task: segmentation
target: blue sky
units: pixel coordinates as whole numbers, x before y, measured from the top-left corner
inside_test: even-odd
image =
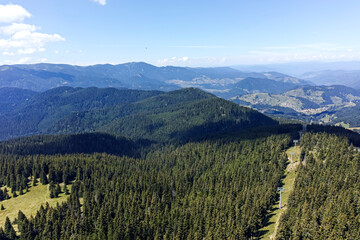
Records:
[[[258,0],[254,1],[230,0],[214,1],[210,0],[56,0],[0,0],[0,64],[29,63],[46,62],[85,65],[104,63],[116,64],[133,61],[143,61],[157,65],[202,66],[219,66],[245,64],[261,64],[306,61],[339,61],[360,60],[360,1],[356,0],[341,1],[323,0]]]

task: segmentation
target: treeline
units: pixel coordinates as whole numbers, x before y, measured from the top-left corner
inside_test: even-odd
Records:
[[[338,126],[322,125],[314,124],[310,124],[312,125],[307,125],[307,129],[309,132],[316,133],[325,133],[334,134],[340,137],[344,137],[346,138],[353,144],[360,147],[360,135],[357,133],[353,131],[345,129],[345,128]]]
[[[103,154],[37,155],[22,156],[18,155],[1,155],[0,160],[0,184],[18,189],[30,179],[39,177],[41,182],[46,180],[55,186],[59,183],[72,182],[71,194],[67,202],[54,208],[47,206],[41,208],[35,216],[27,218],[20,214],[16,221],[22,239],[205,239],[247,239],[254,238],[257,231],[262,225],[267,211],[276,200],[276,188],[279,184],[285,167],[286,157],[283,150],[291,144],[291,135],[279,135],[260,139],[223,143],[210,141],[199,143],[190,143],[180,147],[165,147],[147,154],[146,158],[140,159]],[[12,222],[8,221],[5,228],[0,231],[0,238],[14,239]],[[82,207],[79,200],[83,201]]]
[[[347,138],[325,133],[310,134],[308,133],[303,136],[301,142],[304,152],[305,161],[297,168],[298,174],[295,183],[294,190],[289,199],[288,208],[282,216],[280,222],[276,239],[360,239],[360,173],[360,154],[353,146],[349,144]]]
[[[104,133],[78,133],[80,134],[64,135],[43,135],[31,136],[0,142],[0,154],[8,154],[27,155],[42,154],[47,155],[81,153],[106,153],[116,155],[136,156],[141,150],[141,148],[150,145],[149,141],[133,141],[124,137],[116,136]]]

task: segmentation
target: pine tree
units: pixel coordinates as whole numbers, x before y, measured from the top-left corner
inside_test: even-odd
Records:
[[[16,239],[16,233],[11,223],[9,218],[7,217],[6,216],[5,227],[4,225],[4,230],[6,237],[8,237],[10,239]]]
[[[44,170],[42,170],[40,176],[40,181],[43,185],[47,185],[49,183],[48,179]]]
[[[63,191],[66,195],[69,195],[70,193],[68,188],[66,184],[64,182]]]
[[[0,239],[4,240],[8,239],[7,238],[4,231],[2,227],[0,227]]]
[[[33,179],[32,185],[34,186],[37,186],[37,180],[35,176]]]
[[[55,188],[55,197],[59,197],[58,196],[61,192],[61,188],[58,182]]]
[[[23,232],[23,227],[25,222],[27,222],[27,219],[24,213],[20,210],[19,209],[17,220],[18,228],[20,232]]]

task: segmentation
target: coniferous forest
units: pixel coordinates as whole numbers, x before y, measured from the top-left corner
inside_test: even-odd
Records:
[[[145,92],[140,93],[147,99],[139,100],[137,96],[130,105],[123,103],[114,107],[89,110],[68,115],[65,119],[49,117],[47,124],[65,129],[78,128],[84,131],[70,130],[72,134],[58,135],[37,135],[12,139],[0,142],[0,214],[8,208],[7,202],[30,194],[37,186],[44,186],[48,199],[65,199],[55,205],[43,204],[31,215],[24,213],[25,209],[19,209],[15,218],[3,217],[4,226],[0,226],[0,239],[232,239],[258,239],[263,237],[262,228],[267,225],[273,210],[279,200],[277,188],[283,185],[289,162],[287,151],[300,136],[299,131],[303,130],[299,148],[300,160],[296,169],[294,188],[283,213],[279,218],[274,235],[275,239],[360,239],[360,214],[359,182],[360,154],[358,150],[360,135],[342,128],[316,125],[303,126],[289,121],[279,122],[251,109],[241,107],[194,89],[189,89],[162,94],[158,92],[149,98]],[[106,133],[89,131],[92,125],[96,130],[101,125]],[[70,127],[72,115],[77,121]],[[177,103],[181,98],[187,103]]]
[[[246,239],[254,237],[258,228],[260,228],[265,217],[266,211],[276,200],[276,188],[280,181],[287,157],[282,152],[289,144],[291,139],[289,135],[279,135],[254,140],[234,141],[207,141],[199,143],[191,143],[178,147],[171,146],[150,152],[143,158],[122,157],[106,154],[25,155],[1,155],[1,184],[17,190],[25,190],[29,179],[40,178],[40,184],[48,183],[55,186],[59,183],[73,183],[70,197],[66,203],[54,208],[42,207],[35,216],[28,218],[24,216],[17,219],[20,235],[24,239],[197,239],[225,239],[229,238]],[[12,239],[14,234],[9,222],[2,231],[2,236]]]
[[[78,0],[38,0],[34,1],[4,0],[0,2],[0,240],[352,240],[360,240],[360,0],[340,1],[252,1],[248,0],[212,1],[196,0],[168,1]]]
[[[317,133],[315,134],[305,134],[301,142],[303,151],[304,160],[298,169],[298,177],[296,178],[294,190],[290,197],[288,209],[282,217],[279,226],[277,239],[360,239],[360,173],[360,153],[357,148],[350,144],[347,138],[325,133]]]

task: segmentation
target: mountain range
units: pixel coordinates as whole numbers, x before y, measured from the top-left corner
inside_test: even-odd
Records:
[[[305,73],[300,76],[303,79],[310,81],[315,82],[320,85],[343,85],[351,87],[356,89],[360,89],[360,70],[322,70],[324,71],[309,72]]]
[[[194,68],[167,66],[168,67],[158,67],[142,62],[113,65],[108,64],[88,66],[85,67],[60,64],[52,64],[8,65],[0,66],[0,87],[14,87],[36,91],[44,91],[53,88],[62,86],[81,87],[108,87],[127,88],[147,90],[173,90],[186,87],[195,87],[212,91],[229,91],[236,84],[247,78],[267,79],[282,83],[286,85],[297,84],[303,85],[310,83],[284,74],[272,72],[267,73],[243,72],[228,67],[210,68]]]
[[[86,89],[90,87],[160,91],[171,91],[183,88],[198,88],[222,98],[227,99],[239,104],[254,108],[266,114],[307,121],[313,121],[322,123],[341,124],[350,127],[358,127],[359,125],[353,114],[346,118],[339,112],[356,112],[359,107],[359,91],[355,89],[360,87],[359,71],[346,68],[348,70],[324,70],[297,74],[300,78],[273,71],[254,72],[227,67],[201,68],[176,67],[172,66],[158,67],[142,62],[134,62],[116,65],[104,64],[83,67],[63,64],[51,64],[9,65],[0,66],[0,114],[10,113],[14,109],[19,109],[19,102],[30,98],[38,93],[64,86],[72,87],[71,92],[78,87]],[[303,70],[318,70],[328,65],[301,65]],[[101,101],[102,95],[97,91],[98,96],[97,103],[103,108]],[[264,66],[263,70],[273,70],[276,66]],[[282,67],[289,66],[289,71],[299,65],[282,65]],[[258,66],[246,70],[261,70]],[[88,110],[88,109],[77,108],[73,111]],[[23,92],[16,88],[27,89]],[[49,127],[44,119],[45,126]],[[74,101],[70,97],[68,101]],[[59,111],[60,116],[63,111]]]

